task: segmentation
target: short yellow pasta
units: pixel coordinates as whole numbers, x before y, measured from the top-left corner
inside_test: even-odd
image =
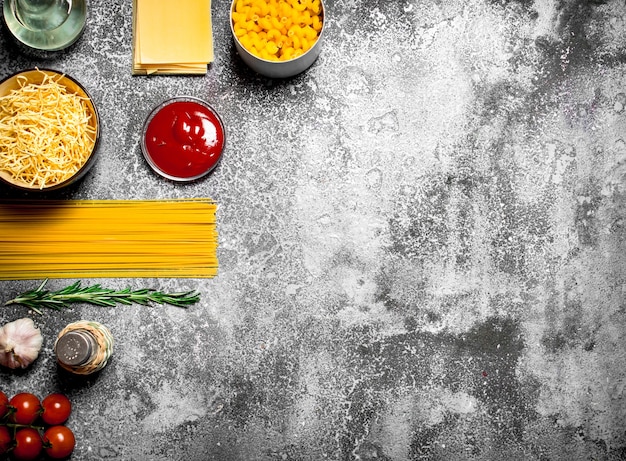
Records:
[[[320,0],[237,0],[232,13],[233,28],[236,37],[244,48],[254,55],[263,59],[274,61],[284,61],[296,58],[310,49],[316,42],[322,29],[323,21],[323,13]]]

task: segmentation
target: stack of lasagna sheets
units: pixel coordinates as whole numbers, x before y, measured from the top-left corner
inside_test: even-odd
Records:
[[[211,0],[133,0],[133,74],[145,75],[154,74],[205,74],[209,65],[213,60],[213,47],[211,13]]]

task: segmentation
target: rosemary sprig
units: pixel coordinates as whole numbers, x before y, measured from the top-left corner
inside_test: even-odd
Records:
[[[133,304],[150,305],[150,303],[167,304],[180,307],[185,307],[199,301],[201,295],[195,291],[168,293],[161,292],[153,289],[142,289],[132,290],[128,288],[121,290],[115,290],[102,287],[98,284],[83,287],[79,281],[57,291],[51,291],[43,289],[49,279],[45,279],[37,289],[24,292],[15,298],[8,301],[4,305],[19,304],[27,306],[39,314],[43,314],[41,308],[49,308],[57,310],[68,308],[70,303],[82,302],[102,306],[113,307],[118,303],[128,305]]]

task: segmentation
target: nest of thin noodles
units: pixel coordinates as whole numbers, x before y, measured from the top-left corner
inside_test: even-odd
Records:
[[[40,71],[42,75],[42,83],[32,83],[25,77],[17,76],[19,87],[0,97],[0,170],[8,175],[12,180],[32,188],[42,189],[66,181],[78,172],[90,157],[96,140],[96,129],[90,121],[93,116],[87,104],[88,99],[69,90],[66,86],[59,82],[64,75],[55,75]]]

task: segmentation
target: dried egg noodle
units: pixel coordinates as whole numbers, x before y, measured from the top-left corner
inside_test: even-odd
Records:
[[[210,199],[163,200],[82,200],[0,201],[0,280],[13,280],[53,278],[139,277],[165,277],[208,278],[216,275],[218,266],[216,253],[218,241],[215,214],[218,206]]]
[[[41,84],[29,83],[24,78],[19,88],[0,98],[0,170],[6,172],[15,180],[26,184],[30,187],[42,188],[62,182],[76,173],[86,162],[94,145],[96,137],[96,130],[90,123],[90,115],[84,98],[69,91],[50,75],[43,73],[43,80]]]

